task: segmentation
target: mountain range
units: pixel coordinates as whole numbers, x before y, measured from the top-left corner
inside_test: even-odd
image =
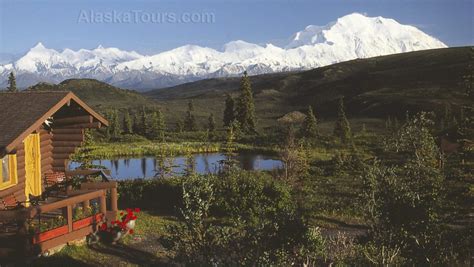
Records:
[[[57,83],[70,78],[93,78],[119,87],[140,90],[167,87],[208,78],[240,76],[246,70],[250,75],[305,70],[354,59],[436,48],[448,47],[437,39],[410,25],[403,25],[392,19],[380,17],[370,17],[354,12],[324,26],[311,25],[293,35],[287,44],[281,47],[271,44],[254,44],[240,40],[227,43],[220,50],[194,45],[187,45],[150,56],[140,54],[134,51],[124,51],[117,48],[105,48],[101,46],[91,50],[83,49],[75,51],[66,48],[61,52],[47,48],[40,42],[23,56],[9,63],[0,65],[0,87],[6,87],[7,78],[10,72],[16,72],[18,87],[26,87],[41,82]]]

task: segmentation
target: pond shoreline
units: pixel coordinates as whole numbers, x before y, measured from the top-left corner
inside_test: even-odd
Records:
[[[209,153],[221,153],[226,152],[223,143],[205,142],[157,143],[147,142],[145,143],[99,143],[82,147],[71,157],[74,161],[114,159],[125,157],[176,157],[194,154]],[[245,144],[235,143],[234,148],[236,153],[247,152],[259,153],[271,155],[276,157],[281,149],[274,147],[258,147]]]
[[[225,153],[213,152],[211,153],[197,153],[184,156],[132,156],[118,157],[110,159],[102,159],[88,160],[88,163],[98,167],[103,167],[111,171],[111,176],[118,180],[148,179],[156,177],[181,176],[192,168],[196,173],[203,174],[217,173],[222,166],[222,162],[228,157]],[[247,151],[241,151],[235,153],[231,156],[236,165],[245,170],[254,171],[271,171],[281,169],[283,165],[282,161],[272,155],[263,153],[258,153]],[[71,161],[69,167],[71,169],[80,168],[82,161]]]

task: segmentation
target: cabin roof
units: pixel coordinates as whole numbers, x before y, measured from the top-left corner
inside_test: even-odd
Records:
[[[20,92],[14,93],[6,92],[0,94],[0,156],[11,152],[19,143],[23,141],[26,136],[36,130],[50,117],[62,107],[69,104],[72,101],[76,103],[98,121],[107,126],[108,122],[100,115],[92,109],[71,92]]]

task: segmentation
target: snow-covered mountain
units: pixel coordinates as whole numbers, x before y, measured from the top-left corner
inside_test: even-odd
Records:
[[[249,43],[241,40],[229,42],[220,50],[193,45],[187,45],[151,56],[145,56],[133,51],[129,52],[100,46],[92,50],[81,49],[77,51],[66,49],[61,52],[46,48],[40,42],[18,60],[8,64],[0,65],[1,86],[5,86],[8,74],[12,71],[16,72],[18,85],[24,87],[41,81],[50,82],[58,82],[70,78],[95,78],[122,87],[140,89],[165,87],[206,78],[233,76],[239,75],[246,70],[252,75],[266,73],[309,69],[348,60],[427,49],[447,47],[442,42],[409,25],[403,25],[392,19],[379,17],[369,17],[354,12],[324,26],[311,25],[296,33],[284,48],[270,44],[262,45]]]

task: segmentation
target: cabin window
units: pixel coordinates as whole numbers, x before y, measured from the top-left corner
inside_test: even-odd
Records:
[[[17,175],[16,166],[17,164],[16,159],[16,155],[12,154],[13,155],[7,155],[2,158],[0,158],[0,190],[11,186],[16,184],[17,182]]]

